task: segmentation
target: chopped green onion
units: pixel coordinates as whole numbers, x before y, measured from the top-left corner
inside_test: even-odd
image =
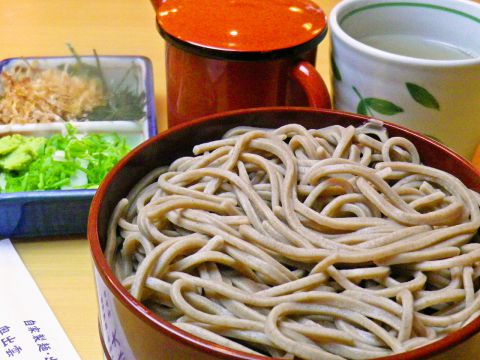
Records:
[[[12,192],[42,190],[52,190],[65,188],[74,189],[88,189],[97,187],[111,168],[130,150],[126,143],[126,139],[116,134],[89,134],[82,137],[78,136],[75,128],[67,123],[67,135],[54,135],[46,140],[45,145],[39,148],[35,158],[26,168],[19,171],[8,171],[0,168],[0,175],[2,180],[0,184],[0,192]]]

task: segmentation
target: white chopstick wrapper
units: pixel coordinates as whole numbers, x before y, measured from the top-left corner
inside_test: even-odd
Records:
[[[0,326],[0,360],[76,360],[80,358],[25,266],[10,241],[11,240],[0,240]]]

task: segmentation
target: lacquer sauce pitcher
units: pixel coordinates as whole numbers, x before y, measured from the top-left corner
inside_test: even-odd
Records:
[[[327,30],[325,14],[317,4],[308,0],[162,0],[152,0],[157,15],[156,19],[159,32],[166,41],[166,60],[168,124],[172,126],[205,115],[233,109],[285,105],[331,108],[330,96],[323,80],[315,69],[315,63],[317,46],[325,37]]]

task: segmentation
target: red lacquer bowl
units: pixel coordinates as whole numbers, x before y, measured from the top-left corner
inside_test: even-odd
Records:
[[[156,167],[169,164],[178,157],[190,155],[194,145],[220,138],[230,128],[241,125],[275,128],[290,123],[297,123],[309,128],[319,128],[335,124],[345,126],[362,124],[368,118],[357,115],[328,110],[283,107],[240,110],[227,113],[213,115],[174,127],[148,140],[128,154],[107,176],[96,193],[91,206],[88,227],[88,236],[94,261],[100,313],[99,322],[100,333],[107,359],[136,360],[236,359],[263,360],[268,358],[248,354],[226,348],[195,337],[162,320],[132,297],[121,285],[110,269],[103,254],[109,218],[115,206],[143,176]],[[391,136],[402,136],[411,140],[417,147],[424,163],[456,175],[470,188],[480,191],[480,174],[464,159],[440,144],[424,136],[394,124],[385,124]],[[479,359],[480,335],[475,336],[480,330],[480,317],[467,326],[436,342],[409,352],[381,358],[385,360],[456,359]]]

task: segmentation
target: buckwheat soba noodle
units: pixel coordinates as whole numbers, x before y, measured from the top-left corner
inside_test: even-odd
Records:
[[[357,128],[336,126],[311,130],[292,124],[277,129],[237,128],[229,131],[223,139],[195,146],[192,157],[180,158],[168,167],[156,169],[145,177],[117,206],[111,218],[105,254],[116,275],[133,296],[158,314],[178,327],[203,339],[240,351],[288,359],[368,359],[406,351],[430,343],[462,327],[480,315],[480,247],[478,231],[480,224],[480,196],[450,174],[421,164],[419,155],[413,144],[405,138],[389,137],[381,122],[371,121]]]

